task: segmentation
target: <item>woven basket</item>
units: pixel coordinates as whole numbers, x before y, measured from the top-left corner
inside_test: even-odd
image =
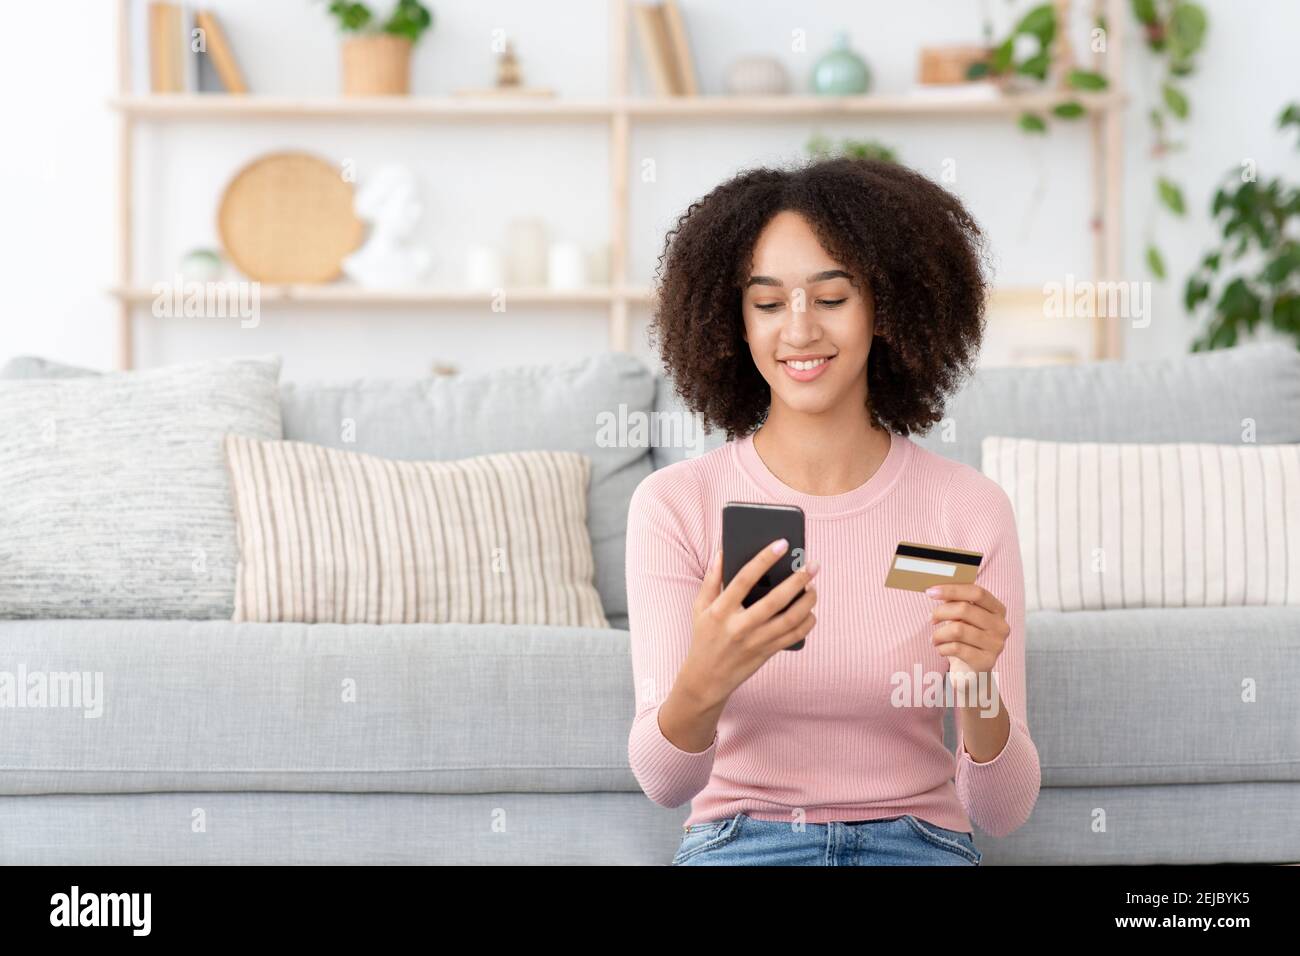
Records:
[[[412,46],[410,39],[386,34],[377,34],[350,38],[344,41],[342,48],[343,95],[348,96],[405,95],[409,93],[410,79],[410,61]]]
[[[218,231],[228,257],[248,278],[267,283],[323,283],[340,277],[342,260],[362,243],[365,225],[353,213],[353,187],[345,181],[338,167],[307,153],[287,152],[262,156],[240,170],[224,191],[218,211]]]

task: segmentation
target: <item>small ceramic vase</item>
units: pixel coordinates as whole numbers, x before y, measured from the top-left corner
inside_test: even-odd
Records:
[[[864,60],[850,48],[848,31],[836,31],[833,49],[819,59],[813,70],[811,83],[813,91],[819,95],[838,96],[864,94],[869,89],[871,78],[870,70]]]

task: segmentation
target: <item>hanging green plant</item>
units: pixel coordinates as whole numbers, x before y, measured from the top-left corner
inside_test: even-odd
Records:
[[[1300,349],[1300,184],[1285,182],[1280,176],[1259,182],[1250,164],[1229,174],[1214,194],[1210,211],[1223,237],[1204,257],[1185,283],[1184,306],[1193,318],[1201,306],[1210,303],[1209,322],[1203,333],[1192,342],[1192,351],[1233,347],[1243,332],[1253,332],[1262,322],[1294,338]],[[1284,132],[1292,128],[1300,135],[1300,102],[1290,104],[1279,117],[1278,125]]]
[[[1203,7],[1192,0],[1132,0],[1132,10],[1142,29],[1147,48],[1154,54],[1165,59],[1166,68],[1154,106],[1148,114],[1151,137],[1151,158],[1160,167],[1168,153],[1183,149],[1183,144],[1168,135],[1175,122],[1185,122],[1191,114],[1191,103],[1179,83],[1195,71],[1195,55],[1203,46],[1208,25],[1208,18]],[[1162,173],[1157,173],[1156,194],[1161,205],[1174,216],[1184,217],[1186,208],[1181,187]],[[1149,270],[1158,280],[1166,277],[1164,259],[1149,228],[1145,258]]]
[[[1028,10],[1004,40],[995,46],[988,60],[973,64],[968,68],[967,77],[972,80],[992,78],[1007,86],[1019,76],[1040,84],[1046,83],[1056,67],[1055,52],[1059,26],[1055,7],[1050,3],[1043,3]],[[1108,88],[1106,76],[1093,71],[1071,68],[1061,78],[1066,89],[1082,92],[1096,92]],[[1050,108],[1051,115],[1064,120],[1075,120],[1085,115],[1086,111],[1080,100],[1068,99]],[[1018,119],[1021,129],[1029,133],[1045,133],[1048,129],[1047,120],[1037,112],[1025,111]],[[1027,49],[1025,55],[1017,60],[1015,54],[1017,45]],[[1017,43],[1018,38],[1026,38],[1026,42]]]

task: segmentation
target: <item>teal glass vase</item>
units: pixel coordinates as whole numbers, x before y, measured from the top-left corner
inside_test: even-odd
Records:
[[[813,90],[817,95],[838,96],[865,94],[870,87],[871,73],[865,61],[850,48],[848,31],[836,31],[833,48],[819,59],[813,69],[811,84]]]

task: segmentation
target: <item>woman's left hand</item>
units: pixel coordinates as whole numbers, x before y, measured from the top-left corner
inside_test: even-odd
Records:
[[[974,672],[991,672],[1010,632],[1006,617],[1006,608],[1000,601],[981,586],[973,584],[949,584],[930,587],[924,593],[943,602],[933,609],[932,622],[938,624],[932,639],[940,655],[961,658]]]

